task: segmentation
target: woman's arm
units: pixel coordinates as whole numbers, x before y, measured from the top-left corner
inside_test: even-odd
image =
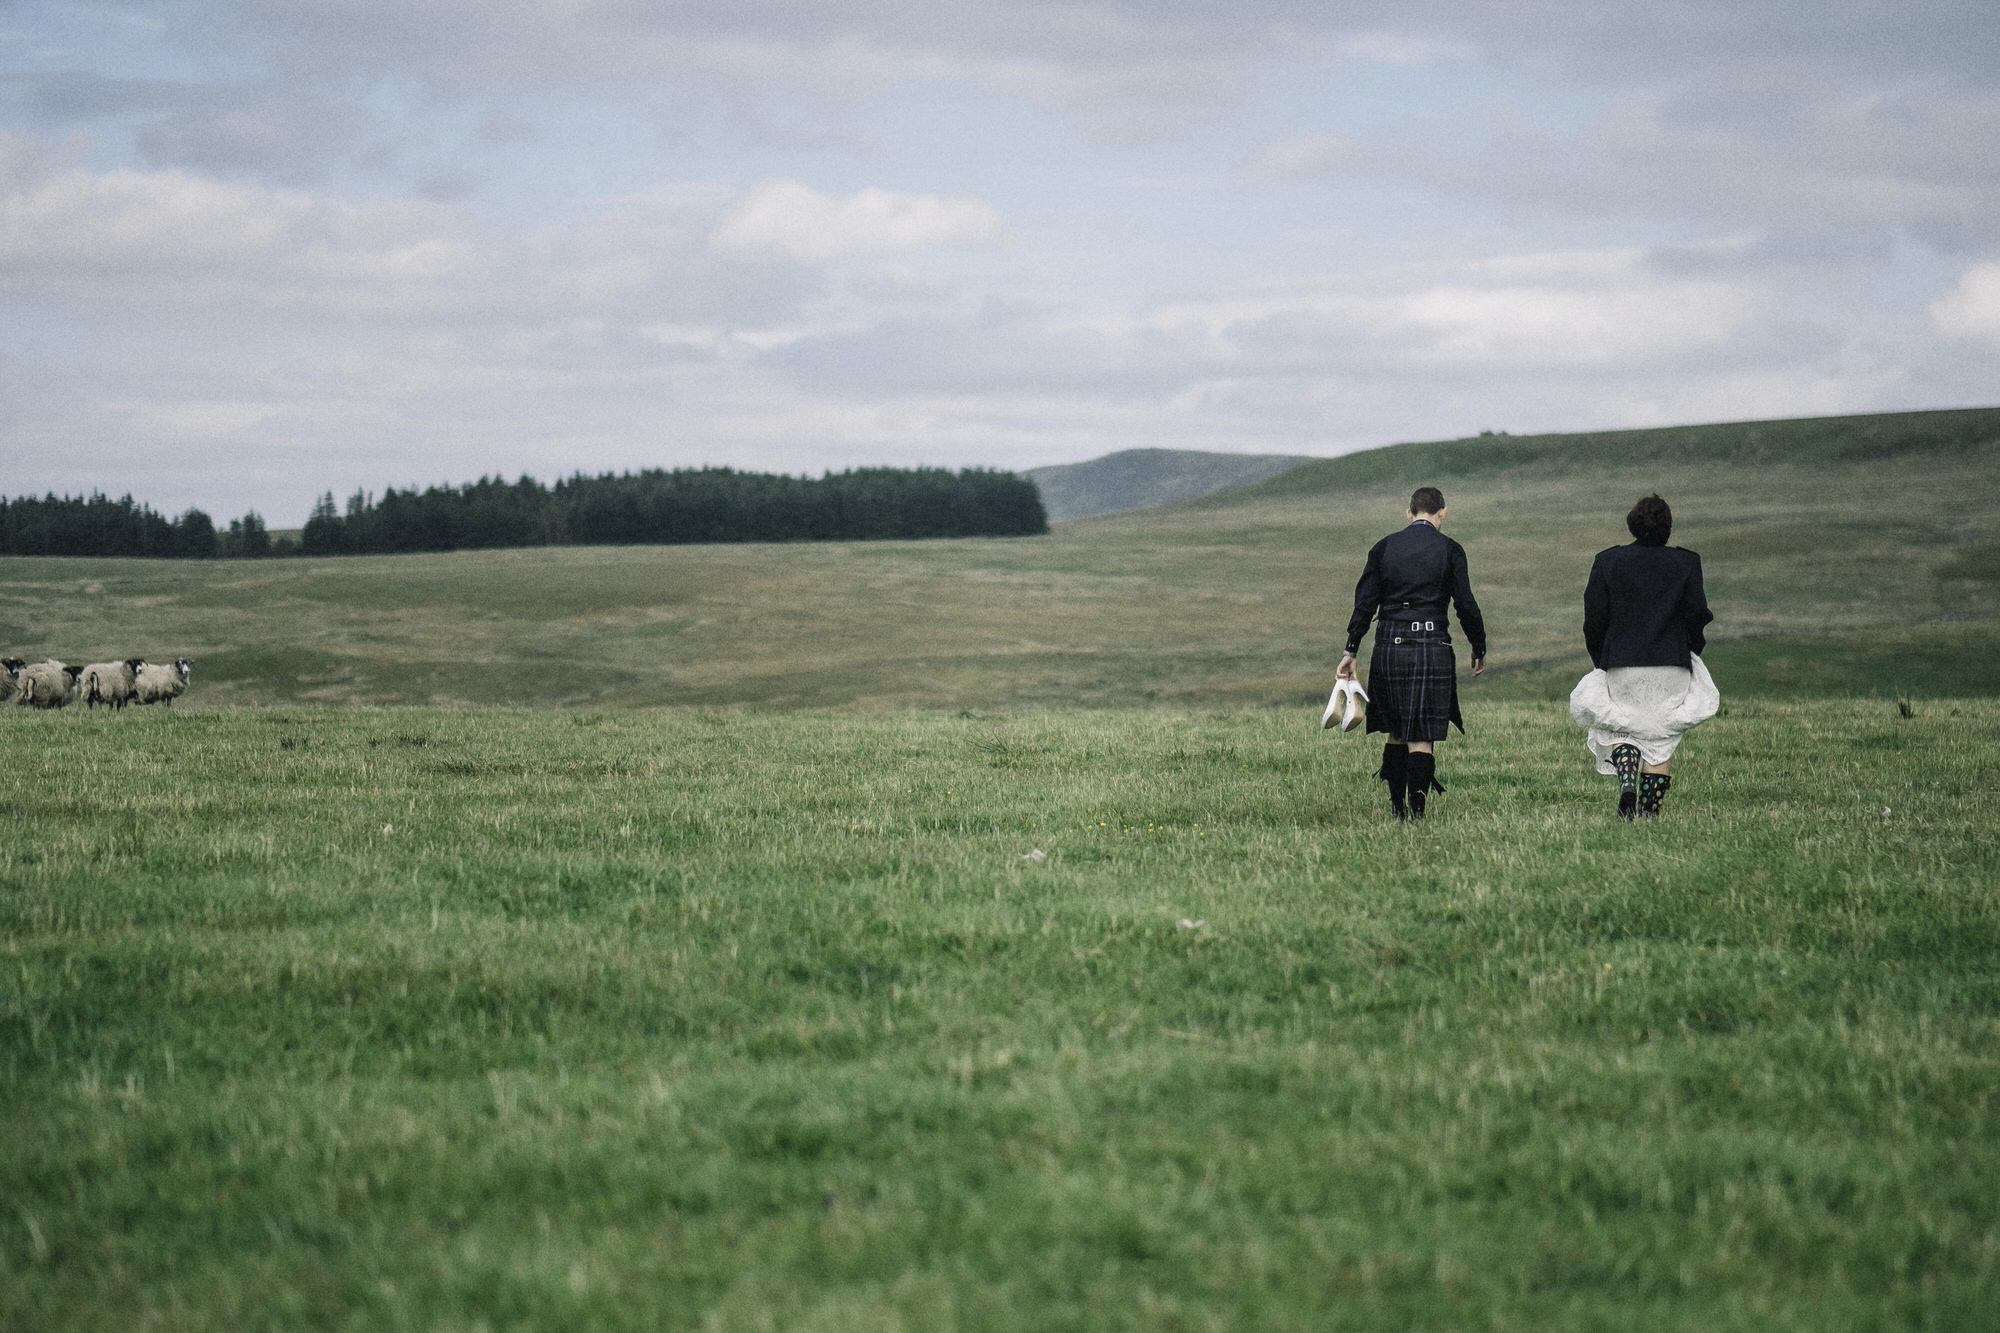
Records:
[[[1588,653],[1595,667],[1602,668],[1604,643],[1611,616],[1608,582],[1603,570],[1603,557],[1601,554],[1593,563],[1587,583],[1584,598],[1584,636]]]
[[[1689,552],[1692,562],[1692,574],[1684,589],[1682,615],[1690,650],[1697,655],[1706,650],[1705,627],[1715,619],[1706,601],[1701,562],[1697,554]]]

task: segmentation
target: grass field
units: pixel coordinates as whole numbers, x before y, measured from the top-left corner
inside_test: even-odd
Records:
[[[274,708],[6,718],[11,831],[0,846],[0,1317],[4,1329],[763,1329],[1990,1328],[2000,1301],[2000,845],[2000,703],[1735,700],[1683,748],[1666,818],[1623,827],[1560,710],[1468,693],[1472,737],[1445,746],[1446,795],[1423,828],[1386,822],[1363,742],[1316,733],[1300,711],[814,712]]]
[[[1280,1328],[1989,1329],[2000,1306],[2000,511],[2000,409],[1414,445],[1303,465],[1252,488],[1013,541],[550,550],[254,563],[0,560],[0,650],[29,657],[194,656],[195,686],[173,711],[1,713],[10,820],[0,840],[0,1329],[1262,1330]],[[1493,671],[1463,688],[1472,735],[1444,747],[1445,796],[1421,829],[1387,821],[1365,742],[1314,732],[1362,556],[1420,481],[1444,486],[1493,635]],[[1633,498],[1657,487],[1706,561],[1723,713],[1688,742],[1661,822],[1620,826],[1558,702],[1581,670],[1581,582]]]
[[[977,708],[1153,705],[1303,707],[1329,688],[1354,584],[1369,544],[1394,527],[1415,483],[1443,485],[1492,634],[1493,671],[1481,686],[1493,697],[1559,700],[1582,670],[1581,592],[1594,552],[1625,540],[1623,512],[1657,486],[1677,507],[1676,541],[1702,552],[1717,618],[1708,660],[1725,692],[1742,697],[2000,695],[2000,409],[1406,446],[1305,465],[1254,488],[1180,507],[1063,524],[1050,537],[1007,541],[566,549],[240,563],[0,559],[0,651],[86,662],[136,655],[195,658],[196,685],[184,704],[306,702]]]

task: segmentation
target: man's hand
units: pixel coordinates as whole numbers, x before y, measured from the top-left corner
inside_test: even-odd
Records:
[[[1356,660],[1354,654],[1344,654],[1337,668],[1336,679],[1349,680],[1356,679]]]
[[[1480,676],[1484,671],[1486,667],[1486,659],[1482,656],[1473,659],[1471,670],[1471,674],[1475,677]]]

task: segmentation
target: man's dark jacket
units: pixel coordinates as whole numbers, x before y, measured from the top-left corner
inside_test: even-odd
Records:
[[[1677,547],[1643,545],[1636,543],[1606,549],[1596,556],[1585,591],[1584,637],[1592,662],[1601,669],[1644,666],[1676,666],[1689,669],[1691,653],[1699,654],[1705,647],[1704,627],[1714,619],[1706,603],[1700,557],[1693,551]]]
[[[1471,591],[1464,548],[1429,522],[1418,520],[1376,543],[1370,550],[1364,571],[1356,587],[1345,651],[1354,655],[1378,610],[1385,621],[1399,619],[1445,621],[1447,603],[1454,603],[1474,659],[1486,656],[1487,643],[1482,614]]]

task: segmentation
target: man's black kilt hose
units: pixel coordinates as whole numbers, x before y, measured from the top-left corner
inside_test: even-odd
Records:
[[[1367,732],[1382,732],[1407,741],[1436,741],[1444,739],[1454,723],[1464,730],[1457,703],[1455,656],[1450,636],[1440,620],[1393,620],[1387,612],[1375,627],[1375,639],[1368,677]]]

